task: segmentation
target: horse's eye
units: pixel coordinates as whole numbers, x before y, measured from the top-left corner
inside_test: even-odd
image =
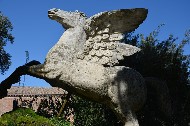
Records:
[[[56,12],[59,10],[57,9],[53,10]]]

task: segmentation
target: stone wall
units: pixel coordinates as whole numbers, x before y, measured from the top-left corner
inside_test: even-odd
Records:
[[[0,116],[5,113],[11,111],[12,111],[15,106],[22,107],[27,107],[32,108],[36,112],[39,107],[39,106],[44,99],[52,99],[52,96],[54,100],[52,101],[56,104],[59,100],[60,103],[62,103],[62,101],[61,97],[66,95],[68,93],[62,89],[58,88],[49,88],[25,87],[12,87],[8,90],[8,94],[7,97],[0,99]]]
[[[5,113],[13,110],[13,102],[14,98],[12,97],[6,97],[2,99],[0,99],[0,116]]]

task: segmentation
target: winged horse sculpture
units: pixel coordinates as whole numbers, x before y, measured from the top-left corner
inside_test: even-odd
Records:
[[[50,19],[55,20],[61,24],[65,30],[59,40],[49,51],[43,64],[36,61],[33,61],[23,66],[20,75],[27,74],[45,80],[55,87],[60,87],[75,94],[86,98],[106,105],[111,108],[118,118],[122,121],[125,126],[139,126],[138,121],[134,113],[139,110],[143,105],[146,99],[146,88],[143,77],[136,71],[131,68],[123,66],[119,66],[119,61],[123,60],[125,56],[129,56],[141,50],[134,46],[122,42],[124,37],[123,34],[135,30],[146,18],[148,12],[147,9],[140,8],[130,9],[125,9],[102,12],[89,18],[83,13],[78,11],[74,12],[69,12],[54,8],[48,11],[48,15]]]

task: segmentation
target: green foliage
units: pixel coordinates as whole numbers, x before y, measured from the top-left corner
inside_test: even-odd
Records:
[[[183,52],[184,52],[183,47],[187,44],[189,43],[190,37],[190,30],[185,32],[185,37],[181,42],[180,44],[176,44],[179,42],[177,42],[178,38],[176,38],[172,35],[169,36],[166,40],[160,41],[157,37],[159,33],[160,29],[160,25],[156,30],[152,32],[147,36],[146,37],[142,34],[140,35],[132,36],[132,34],[128,34],[126,40],[127,43],[137,46],[142,49],[142,51],[136,55],[133,56],[126,59],[127,63],[127,65],[131,67],[136,69],[138,71],[144,76],[152,76],[157,77],[168,82],[168,86],[171,87],[175,85],[183,86],[187,84],[188,83],[188,79],[189,73],[188,69],[190,62],[189,56],[184,55]]]
[[[11,23],[7,17],[5,17],[0,11],[0,73],[3,74],[9,67],[11,63],[10,58],[11,58],[10,54],[6,52],[4,48],[7,44],[8,41],[12,43],[13,43],[14,39],[14,38],[10,32],[11,32],[13,28]]]
[[[185,115],[186,114],[184,109],[187,105],[186,102],[188,97],[187,93],[188,89],[187,85],[189,80],[188,79],[190,75],[189,67],[190,65],[190,55],[184,55],[184,46],[190,43],[190,30],[187,30],[184,35],[184,39],[183,39],[179,42],[178,38],[173,36],[174,35],[169,35],[167,39],[162,41],[158,39],[159,32],[162,25],[160,25],[157,29],[152,32],[147,36],[145,36],[142,34],[137,35],[133,35],[133,33],[127,34],[126,35],[124,42],[136,46],[137,46],[142,49],[141,50],[140,52],[130,57],[126,57],[126,60],[121,64],[131,67],[135,69],[139,72],[145,77],[156,77],[166,82],[169,88],[171,97],[174,114],[174,122],[180,124],[185,125],[188,123],[184,121]],[[151,119],[153,117],[145,117]]]
[[[41,125],[46,126],[55,126],[50,120],[41,116],[37,115],[34,111],[30,109],[29,109],[22,108],[18,109],[9,113],[4,114],[0,119],[0,125],[3,126],[43,126]]]
[[[118,122],[117,118],[113,112],[108,108],[105,106],[98,103],[86,100],[76,96],[75,95],[70,106],[72,106],[74,108],[75,120],[74,124],[77,126],[119,126],[122,124]]]
[[[57,115],[60,109],[62,104],[60,102],[56,102],[56,104],[53,104],[50,97],[49,100],[45,99],[42,100],[39,106],[37,113],[42,116],[47,117],[51,117],[50,119],[55,125],[59,126],[66,125],[66,126],[71,124],[66,121],[70,121],[66,119],[69,118],[67,117],[74,115],[74,125],[79,126],[120,126],[120,122],[119,124],[117,118],[115,115],[109,108],[107,108],[103,105],[99,104],[95,102],[89,101],[81,98],[77,96],[72,95],[72,96],[68,101],[61,116],[58,118],[56,118]],[[61,97],[62,101],[67,97]]]
[[[52,117],[54,118],[50,118],[50,121],[56,126],[71,126],[71,124],[70,123],[66,121],[62,118]]]

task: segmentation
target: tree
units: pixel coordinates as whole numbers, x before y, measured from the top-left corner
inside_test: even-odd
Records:
[[[1,11],[0,12],[0,73],[3,74],[4,74],[4,72],[8,70],[8,69],[11,64],[11,55],[5,51],[4,47],[8,44],[6,43],[9,42],[12,44],[14,42],[14,38],[10,32],[12,31],[13,27],[11,23],[7,17],[3,15]]]
[[[130,57],[126,57],[126,59],[122,64],[126,65],[135,69],[141,73],[144,77],[155,77],[161,79],[166,82],[170,92],[174,114],[175,122],[179,123],[180,124],[185,123],[184,119],[185,112],[184,114],[185,103],[186,102],[188,97],[187,92],[188,94],[188,89],[187,85],[189,80],[190,73],[189,69],[190,63],[190,55],[184,55],[184,46],[188,44],[190,41],[190,30],[187,30],[184,35],[184,39],[181,40],[181,42],[177,42],[179,38],[172,36],[174,35],[169,35],[167,39],[165,40],[160,41],[157,37],[158,37],[161,25],[155,30],[145,37],[143,34],[134,35],[133,33],[126,34],[126,36],[124,40],[125,43],[128,43],[138,47],[141,48],[141,51],[135,55],[134,55]]]
[[[138,71],[145,77],[149,77],[152,76],[157,77],[163,80],[166,80],[170,88],[177,86],[177,88],[187,86],[190,73],[189,74],[190,59],[190,55],[184,55],[184,46],[190,42],[190,30],[185,31],[185,37],[181,42],[177,42],[178,38],[174,37],[173,35],[169,35],[169,36],[166,40],[160,41],[157,37],[159,33],[161,25],[158,28],[145,37],[143,34],[138,35],[134,35],[131,33],[126,35],[124,42],[127,43],[137,46],[142,49],[139,53],[135,55],[130,57],[126,57],[126,59],[123,63],[126,65],[136,69]]]

